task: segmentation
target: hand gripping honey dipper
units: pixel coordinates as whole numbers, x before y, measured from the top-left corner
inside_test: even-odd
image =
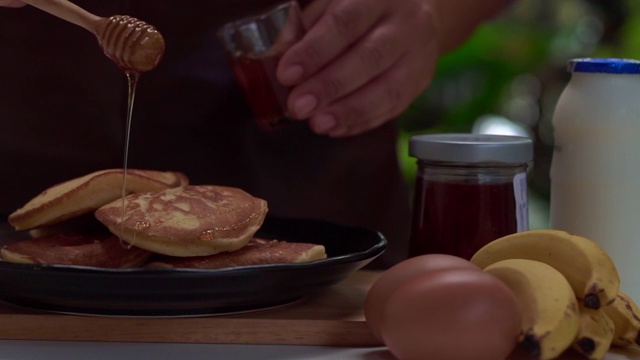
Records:
[[[155,68],[161,59],[165,48],[165,43],[161,34],[152,26],[138,19],[124,15],[115,15],[107,18],[94,15],[74,4],[65,0],[22,0],[26,3],[69,22],[82,27],[91,32],[96,36],[100,46],[106,55],[125,72],[145,72]]]

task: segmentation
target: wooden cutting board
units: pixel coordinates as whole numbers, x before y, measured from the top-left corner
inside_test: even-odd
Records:
[[[179,318],[107,317],[61,314],[29,310],[0,302],[0,339],[147,342],[210,343],[251,344],[329,345],[336,346],[377,346],[381,344],[370,332],[365,322],[362,308],[367,291],[380,273],[362,270],[353,274],[342,282],[311,297],[281,307],[248,313],[218,316]]]

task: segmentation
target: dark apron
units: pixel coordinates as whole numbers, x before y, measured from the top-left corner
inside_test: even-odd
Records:
[[[258,129],[223,56],[214,33],[224,21],[265,6],[275,1],[236,0],[130,0],[75,1],[80,6],[100,16],[123,14],[137,17],[157,27],[166,39],[167,47],[163,60],[157,68],[142,76],[136,93],[129,157],[129,167],[181,171],[188,175],[192,184],[212,184],[236,186],[268,201],[271,215],[290,217],[310,217],[380,230],[389,240],[389,250],[375,263],[386,267],[405,255],[410,218],[409,193],[398,169],[396,149],[397,126],[392,122],[360,136],[338,139],[315,135],[301,122],[274,132],[265,132]],[[101,169],[122,167],[127,89],[125,76],[101,51],[94,36],[85,30],[31,7],[16,9],[0,8],[0,215],[5,217],[41,191],[56,183]]]

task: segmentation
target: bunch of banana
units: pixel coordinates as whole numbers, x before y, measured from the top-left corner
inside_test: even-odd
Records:
[[[605,251],[593,241],[583,237],[556,230],[545,229],[528,231],[512,234],[493,241],[482,248],[474,254],[471,261],[482,268],[501,260],[517,258],[536,260],[549,264],[565,276],[571,285],[577,297],[585,307],[595,309],[613,302],[618,292],[620,284],[620,278],[614,263]]]
[[[581,304],[579,308],[580,318],[580,326],[577,335],[572,344],[572,348],[589,359],[594,360],[602,359],[608,351],[614,338],[614,322],[605,312],[604,308],[598,309],[593,309],[587,308]]]
[[[500,278],[512,289],[522,304],[524,325],[520,339],[520,346],[534,358],[543,360],[556,358],[570,347],[590,359],[602,359],[613,343],[640,343],[640,309],[631,311],[624,300],[620,300],[623,294],[619,292],[620,278],[613,261],[601,247],[589,239],[562,231],[546,229],[521,232],[497,239],[482,248],[472,257],[471,262]],[[613,315],[614,310],[620,314]]]
[[[519,342],[523,350],[535,359],[552,359],[557,357],[571,346],[578,333],[580,326],[579,306],[572,288],[564,276],[551,266],[539,261],[524,259],[505,259],[487,266],[484,270],[502,280],[513,292],[521,303],[523,316],[522,327]]]
[[[618,295],[613,303],[603,308],[604,312],[611,318],[615,329],[613,337],[612,345],[624,347],[635,346],[640,346],[640,309],[636,303],[623,291],[619,291]]]

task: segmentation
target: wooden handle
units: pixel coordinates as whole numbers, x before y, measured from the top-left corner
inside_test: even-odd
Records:
[[[65,0],[22,0],[26,3],[50,14],[58,17],[69,22],[82,27],[96,35],[96,27],[103,18],[92,14],[72,3]]]

